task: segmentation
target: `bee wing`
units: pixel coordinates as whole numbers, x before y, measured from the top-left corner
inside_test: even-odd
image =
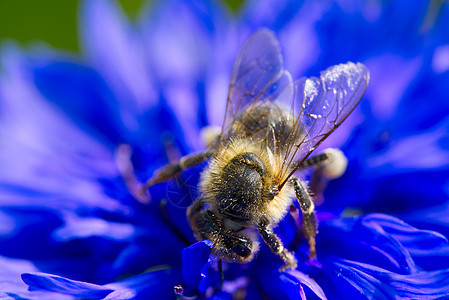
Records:
[[[225,118],[223,124],[223,139],[226,139],[226,132],[238,114],[243,108],[248,109],[249,104],[262,100],[275,100],[280,97],[284,97],[291,98],[292,82],[290,74],[283,69],[283,59],[279,45],[274,33],[267,29],[261,29],[250,37],[241,50],[235,62],[231,78],[227,102]],[[287,94],[290,90],[290,95]]]
[[[337,128],[348,116],[352,112],[359,102],[365,91],[369,80],[369,71],[363,64],[348,62],[349,63],[333,66],[321,72],[320,78],[313,77],[309,78],[301,78],[294,83],[293,114],[296,116],[295,129],[292,134],[299,135],[291,139],[299,142],[291,143],[286,152],[285,158],[286,164],[283,168],[286,172],[294,162],[293,168],[284,181],[284,182],[296,171],[301,163],[313,152],[315,148]]]

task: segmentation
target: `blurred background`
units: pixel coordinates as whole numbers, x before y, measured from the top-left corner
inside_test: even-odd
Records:
[[[7,39],[13,39],[21,45],[26,47],[36,41],[44,41],[55,48],[65,50],[78,52],[80,48],[78,43],[77,22],[77,10],[80,0],[67,0],[63,1],[49,0],[22,0],[20,1],[0,1],[0,41]],[[135,19],[142,5],[148,1],[142,0],[119,0],[123,8],[131,19]],[[238,9],[243,2],[238,0],[225,0],[224,2],[234,11]]]

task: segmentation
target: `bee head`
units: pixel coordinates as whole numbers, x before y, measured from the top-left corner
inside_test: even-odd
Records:
[[[194,227],[193,225],[194,234],[198,240],[207,239],[213,242],[212,252],[215,256],[230,262],[248,262],[252,260],[255,252],[258,250],[259,243],[258,243],[256,235],[251,233],[248,229],[243,228],[239,232],[233,231],[225,228],[222,217],[210,210],[203,210],[198,215]]]
[[[225,247],[217,247],[217,249],[221,255],[225,257],[225,259],[229,261],[246,262],[252,260],[253,256],[253,241],[249,238],[235,233],[233,234],[229,234],[223,235],[222,245],[219,245]]]

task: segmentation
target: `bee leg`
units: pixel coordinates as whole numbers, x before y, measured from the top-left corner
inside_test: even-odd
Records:
[[[288,249],[284,248],[282,242],[276,234],[272,230],[269,225],[268,221],[264,220],[259,224],[258,230],[265,242],[269,247],[272,252],[280,256],[284,262],[284,266],[281,267],[280,271],[284,272],[286,268],[296,269],[297,263],[295,256]]]
[[[309,258],[313,258],[316,257],[315,240],[316,235],[317,231],[317,224],[315,216],[315,209],[313,201],[311,197],[298,178],[292,178],[290,181],[293,186],[300,208],[302,212],[302,229],[307,240],[309,245],[310,251]]]
[[[221,260],[220,258],[218,261],[218,270],[220,274],[220,284],[219,289],[221,289],[223,285],[224,281],[223,263],[223,262],[222,258]]]
[[[201,211],[205,204],[205,202],[203,198],[199,198],[196,200],[188,207],[187,212],[187,217],[192,229],[193,228],[196,227],[195,220],[196,217],[199,212]]]
[[[202,210],[205,204],[205,202],[203,198],[199,198],[193,202],[191,206],[187,209],[187,217],[189,221],[191,228],[195,228],[198,226],[197,222],[197,218],[202,218],[201,214],[206,215],[208,215],[206,210],[204,211]],[[221,289],[223,285],[224,279],[223,265],[223,261],[220,257],[220,259],[218,259],[218,270],[220,274],[220,282],[219,289]],[[210,221],[214,221],[213,219],[205,222],[207,222],[211,228],[214,228],[214,224],[211,224]]]
[[[141,193],[144,194],[147,189],[152,186],[156,184],[161,183],[170,179],[174,177],[181,172],[186,169],[194,166],[206,160],[211,157],[215,153],[211,152],[203,152],[197,154],[189,155],[182,157],[179,161],[175,163],[169,164],[156,171],[153,177],[149,179],[141,189]]]
[[[311,190],[314,196],[315,203],[319,204],[323,202],[324,200],[322,195],[327,184],[329,180],[337,178],[341,176],[345,172],[347,165],[347,159],[342,151],[334,148],[330,148],[325,150],[322,154],[309,158],[299,165],[299,169],[303,169],[311,167],[314,167],[314,171],[310,181],[309,189]]]
[[[328,148],[322,153],[318,155],[310,157],[301,163],[298,162],[293,164],[293,167],[299,170],[314,167],[318,169],[322,172],[322,175],[329,179],[332,179],[340,177],[346,169],[347,165],[347,159],[341,150],[334,148]]]
[[[329,156],[328,153],[325,152],[311,157],[307,159],[301,163],[296,163],[293,165],[299,169],[297,170],[307,169],[305,168],[315,167],[324,164],[329,160]]]

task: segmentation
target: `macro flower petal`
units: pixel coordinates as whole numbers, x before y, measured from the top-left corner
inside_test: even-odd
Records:
[[[122,139],[126,136],[127,129],[124,125],[116,97],[105,83],[103,78],[94,70],[84,65],[74,62],[56,59],[40,62],[33,68],[34,81],[38,89],[49,101],[57,103],[76,122],[87,130],[106,138],[106,142],[117,144],[124,142]]]
[[[26,273],[22,274],[22,278],[25,283],[29,285],[31,291],[49,291],[63,295],[69,295],[77,298],[90,299],[115,299],[119,300],[132,299],[152,299],[156,298],[160,299],[171,298],[174,294],[173,287],[178,278],[170,269],[162,268],[160,269],[151,270],[138,276],[133,276],[122,280],[104,285],[98,285],[85,282],[77,281],[54,275],[42,273]]]
[[[204,271],[211,265],[209,257],[211,252],[212,244],[209,240],[205,240],[196,243],[182,250],[182,259],[183,263],[182,270],[182,276],[187,285],[198,289],[203,292],[205,291],[205,283],[203,280],[206,275]]]
[[[149,270],[145,273],[127,278],[119,281],[104,285],[106,287],[107,287],[115,290],[104,299],[117,300],[140,299],[171,299],[175,297],[174,287],[180,280],[179,276],[172,269],[160,267],[160,269]]]
[[[227,50],[232,48],[235,43],[228,31],[229,24],[227,17],[219,3],[203,1],[189,1],[171,0],[157,2],[147,8],[146,13],[142,19],[141,26],[148,52],[151,58],[151,67],[156,77],[156,81],[160,89],[162,99],[168,103],[175,113],[184,131],[184,135],[191,150],[199,151],[202,146],[198,138],[199,134],[198,129],[209,124],[208,116],[210,111],[207,111],[206,100],[208,105],[213,105],[213,112],[224,110],[227,87],[227,83],[223,83],[221,72],[225,71],[226,79],[230,77],[231,65],[230,56]],[[217,84],[217,82],[226,88],[217,88],[223,92],[220,96],[224,101],[217,101],[217,98],[211,98],[206,93],[209,84]],[[222,117],[213,123],[219,125]],[[172,13],[176,7],[177,13]],[[227,44],[225,48],[221,46]]]
[[[280,272],[278,268],[274,268],[272,264],[259,265],[254,275],[258,279],[258,283],[263,293],[271,299],[281,298],[284,299],[327,299],[327,298],[324,292],[317,282],[306,274],[300,271],[288,269],[286,272]],[[282,264],[277,264],[279,268]]]
[[[72,299],[72,297],[57,294],[49,292],[30,292],[27,285],[21,280],[20,274],[23,272],[35,272],[39,270],[30,262],[25,260],[7,258],[2,256],[0,259],[1,266],[0,273],[0,298],[9,299],[48,299],[65,300]]]
[[[41,273],[22,273],[22,278],[25,283],[29,285],[31,291],[39,291],[39,290],[55,292],[84,298],[85,299],[100,299],[105,297],[114,290],[93,284],[72,280],[65,278],[59,276]]]
[[[336,260],[328,266],[325,271],[327,280],[332,280],[328,283],[329,295],[332,290],[332,297],[349,297],[353,299],[391,298],[400,297],[415,299],[423,299],[428,298],[435,299],[447,296],[449,289],[447,282],[449,279],[448,275],[449,269],[429,272],[419,272],[411,274],[398,274],[376,267],[357,262],[345,260],[340,261]]]
[[[323,300],[327,299],[323,291],[319,285],[311,278],[305,274],[296,270],[290,270],[280,275],[281,280],[286,283],[289,283],[288,286],[289,287],[285,286],[291,299],[295,299],[301,291],[295,291],[294,286],[299,284],[300,287],[305,286],[311,290],[318,298]],[[289,284],[292,283],[293,285]]]
[[[25,53],[16,46],[5,47],[1,53],[2,69],[0,76],[0,165],[0,252],[2,296],[11,298],[44,299],[102,298],[109,299],[160,299],[182,297],[221,299],[289,298],[294,299],[445,298],[449,293],[449,229],[447,217],[448,139],[447,62],[449,41],[446,28],[449,12],[447,4],[437,4],[438,11],[434,11],[428,1],[418,0],[414,6],[403,0],[390,2],[349,0],[332,2],[249,1],[233,16],[221,2],[172,0],[149,3],[135,24],[128,19],[117,1],[87,0],[80,4],[79,25],[84,58],[63,54],[44,46]],[[273,228],[285,247],[293,252],[298,262],[297,269],[279,273],[283,261],[263,242],[253,261],[243,264],[223,262],[224,281],[221,286],[217,258],[211,257],[211,241],[196,242],[185,211],[202,191],[200,186],[202,165],[186,170],[172,181],[150,187],[148,200],[143,201],[135,191],[162,166],[177,161],[184,155],[205,149],[199,133],[204,126],[222,124],[232,67],[237,51],[246,38],[262,26],[274,30],[283,51],[286,69],[296,77],[317,75],[331,65],[358,60],[371,69],[372,81],[364,98],[348,119],[322,146],[339,146],[350,161],[346,173],[340,178],[329,182],[322,198],[316,204],[319,233],[316,238],[317,259],[309,259],[309,246],[302,233],[300,211],[292,207],[283,220]],[[130,181],[126,174],[134,175],[136,190],[130,189]],[[392,213],[395,217],[384,214],[364,214],[372,212]],[[309,180],[309,173],[303,172],[305,181]]]
[[[95,1],[81,1],[79,22],[83,47],[91,64],[102,74],[117,96],[120,107],[121,114],[129,114],[123,118],[130,128],[137,129],[138,124],[135,118],[145,110],[155,105],[158,99],[155,89],[152,85],[152,76],[144,47],[143,41],[123,12],[116,1],[93,0]]]
[[[63,112],[44,98],[39,93],[33,85],[30,73],[19,53],[12,55],[8,54],[8,67],[1,81],[1,97],[3,108],[3,113],[0,121],[2,125],[2,137],[6,142],[3,146],[0,156],[4,170],[0,175],[2,179],[2,203],[15,205],[28,203],[26,197],[35,197],[33,203],[49,207],[58,208],[64,207],[72,209],[81,205],[88,207],[101,207],[107,210],[118,210],[124,208],[119,202],[106,196],[100,182],[92,180],[92,178],[113,177],[118,174],[113,158],[113,153],[108,147],[91,136],[69,120]],[[60,197],[67,198],[73,198],[78,201],[59,201]]]

